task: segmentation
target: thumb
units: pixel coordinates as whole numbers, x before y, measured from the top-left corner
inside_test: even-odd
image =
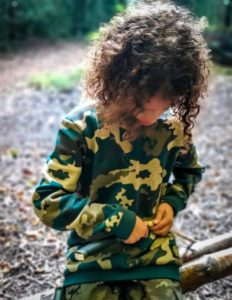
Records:
[[[161,220],[163,216],[164,212],[163,208],[161,207],[159,208],[158,208],[156,216],[154,220],[154,224],[158,224]]]

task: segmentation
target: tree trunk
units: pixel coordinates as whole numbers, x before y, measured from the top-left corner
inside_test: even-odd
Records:
[[[229,0],[228,4],[225,7],[224,23],[224,27],[227,29],[229,29],[231,25],[232,17],[232,0]]]

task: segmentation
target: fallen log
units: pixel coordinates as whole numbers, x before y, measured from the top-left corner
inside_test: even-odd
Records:
[[[232,232],[230,232],[225,234],[219,235],[215,237],[201,241],[199,241],[192,243],[186,248],[181,248],[180,250],[180,254],[184,263],[192,260],[202,256],[206,254],[208,254],[223,250],[232,247]]]
[[[213,253],[208,254],[183,264],[181,268],[180,267],[181,280],[180,284],[184,293],[187,292],[192,291],[201,286],[205,284],[225,277],[232,274],[232,247],[227,249]]]

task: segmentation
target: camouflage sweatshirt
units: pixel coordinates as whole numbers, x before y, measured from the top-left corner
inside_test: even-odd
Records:
[[[49,156],[43,170],[41,179],[35,188],[32,199],[33,206],[35,213],[45,225],[61,231],[69,231],[66,254],[66,264],[64,274],[64,286],[79,283],[87,282],[163,278],[179,280],[179,268],[182,264],[174,235],[171,230],[166,237],[151,235],[133,244],[126,244],[122,242],[114,243],[80,261],[77,254],[78,249],[92,242],[114,237],[118,240],[125,240],[130,236],[135,224],[136,215],[146,221],[153,220],[159,204],[163,202],[169,203],[173,207],[175,215],[186,206],[186,202],[196,185],[200,181],[205,168],[199,161],[195,146],[191,141],[188,151],[183,146],[183,125],[175,118],[170,109],[164,112],[157,121],[150,127],[149,135],[145,129],[134,141],[123,140],[124,128],[114,126],[107,128],[102,127],[94,106],[94,102],[77,106],[69,113],[62,118],[60,127],[57,134],[54,150]]]

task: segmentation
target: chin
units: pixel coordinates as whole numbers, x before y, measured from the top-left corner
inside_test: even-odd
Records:
[[[152,122],[141,122],[139,123],[143,126],[150,126],[154,124],[155,122],[156,121]]]
[[[140,125],[147,127],[152,125],[152,123],[143,123]]]

